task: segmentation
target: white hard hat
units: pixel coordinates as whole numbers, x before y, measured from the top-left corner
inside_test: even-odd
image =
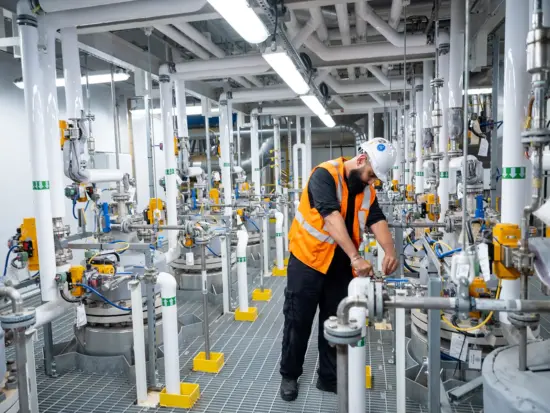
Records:
[[[360,144],[360,152],[367,154],[369,158],[370,163],[377,178],[384,182],[388,181],[388,173],[392,170],[397,158],[397,153],[394,147],[388,140],[381,138],[375,138]]]

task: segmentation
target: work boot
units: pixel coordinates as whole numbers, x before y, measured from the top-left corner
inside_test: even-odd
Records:
[[[293,401],[297,398],[298,394],[298,385],[297,380],[293,379],[288,379],[283,377],[281,382],[280,389],[280,394],[282,399],[286,401]]]
[[[336,383],[325,383],[319,376],[316,383],[316,388],[322,391],[327,392],[331,392],[337,394],[337,387]]]

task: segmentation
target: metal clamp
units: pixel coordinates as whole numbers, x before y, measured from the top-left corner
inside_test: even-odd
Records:
[[[519,272],[523,273],[532,274],[534,271],[534,263],[535,255],[534,253],[522,251],[521,249],[517,248],[514,249],[508,248],[511,252],[511,258],[513,265]],[[505,259],[506,257],[506,251],[505,253]]]

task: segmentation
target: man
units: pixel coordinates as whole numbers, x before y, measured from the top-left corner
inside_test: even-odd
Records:
[[[336,356],[334,347],[330,347],[323,334],[323,323],[330,316],[335,315],[338,304],[347,294],[348,285],[354,276],[370,276],[373,270],[371,264],[360,256],[358,249],[366,226],[374,234],[385,254],[382,264],[383,273],[389,274],[396,270],[398,263],[393,241],[384,215],[379,207],[373,184],[377,178],[385,182],[396,160],[396,151],[386,139],[376,138],[361,145],[361,154],[350,160],[342,158],[322,163],[314,169],[302,194],[299,206],[289,234],[290,255],[287,273],[287,285],[283,310],[285,318],[280,371],[282,378],[280,393],[283,400],[292,401],[298,396],[298,379],[303,372],[302,367],[315,314],[319,306],[319,334],[318,339],[319,363],[317,389],[336,393]]]

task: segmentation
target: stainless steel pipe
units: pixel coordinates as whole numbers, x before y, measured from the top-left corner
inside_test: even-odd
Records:
[[[338,413],[347,413],[349,410],[348,379],[348,345],[336,345],[337,359],[337,384],[338,406]]]

